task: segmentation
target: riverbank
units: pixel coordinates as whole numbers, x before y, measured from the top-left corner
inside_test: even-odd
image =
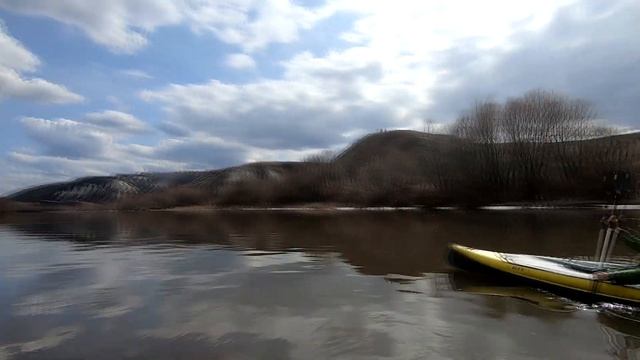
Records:
[[[434,207],[414,206],[401,206],[397,207],[383,206],[376,207],[366,206],[351,206],[311,205],[276,207],[242,207],[234,206],[226,207],[204,206],[194,206],[176,207],[164,209],[148,209],[151,211],[195,212],[214,211],[297,211],[301,212],[328,211],[334,211],[338,212],[345,211],[416,211],[435,210],[439,211],[454,210],[477,210],[500,211],[529,210],[553,210],[576,209],[601,209],[606,210],[613,209],[615,205],[598,203],[568,203],[564,204],[522,204],[518,205],[512,204],[500,204],[484,206],[473,208],[453,206],[438,206]],[[628,204],[616,205],[615,208],[619,210],[640,210],[640,203]]]
[[[464,210],[505,211],[534,210],[564,210],[568,209],[609,210],[613,209],[614,205],[595,202],[542,202],[540,203],[517,203],[495,204],[475,207],[447,206],[436,206],[430,207],[418,205],[410,206],[359,206],[340,204],[304,204],[285,206],[223,206],[203,205],[183,206],[160,208],[120,209],[114,206],[85,203],[87,204],[59,205],[28,203],[14,203],[0,208],[0,213],[33,212],[181,212],[185,213],[192,212],[316,212],[339,212],[362,211],[380,212],[389,211],[441,211]],[[640,210],[640,202],[615,205],[618,210]]]

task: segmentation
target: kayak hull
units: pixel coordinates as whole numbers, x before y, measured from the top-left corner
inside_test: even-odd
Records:
[[[640,286],[634,285],[618,285],[607,282],[596,280],[593,271],[581,270],[569,267],[563,264],[561,259],[540,256],[504,253],[482,250],[456,244],[450,244],[449,260],[454,266],[468,270],[488,272],[498,276],[516,277],[553,290],[559,289],[564,293],[575,294],[587,299],[604,298],[621,302],[640,304]]]

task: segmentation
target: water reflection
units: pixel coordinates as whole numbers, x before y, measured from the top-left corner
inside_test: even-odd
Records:
[[[579,212],[531,213],[480,212],[299,214],[293,213],[143,213],[62,213],[15,215],[0,217],[0,358],[269,358],[465,358],[469,355],[479,358],[577,357],[586,359],[635,354],[635,336],[606,324],[596,311],[550,311],[549,305],[526,289],[511,297],[484,294],[468,279],[452,279],[443,255],[449,241],[510,251],[562,256],[592,254],[599,213]],[[615,342],[616,348],[601,329],[612,329],[625,340]],[[477,291],[459,291],[461,281]]]
[[[451,286],[454,290],[480,295],[512,298],[527,302],[545,310],[555,312],[573,312],[578,310],[581,306],[581,304],[553,293],[521,284],[516,279],[506,280],[505,279],[495,280],[485,275],[459,271],[454,271],[448,274]]]
[[[601,329],[606,340],[609,345],[608,352],[614,357],[622,359],[636,359],[640,357],[640,323],[637,319],[633,320],[619,316],[615,313],[606,310],[599,312],[598,319],[601,324]]]
[[[501,297],[520,300],[550,312],[559,312],[568,313],[589,310],[586,306],[571,300],[543,290],[534,288],[521,286],[517,281],[506,283],[504,279],[497,281],[482,275],[455,271],[448,274],[451,287],[458,291],[497,298]],[[600,329],[608,345],[607,352],[615,358],[626,359],[634,359],[640,357],[640,310],[634,307],[615,304],[604,304],[590,310],[597,311],[597,319],[600,324]]]

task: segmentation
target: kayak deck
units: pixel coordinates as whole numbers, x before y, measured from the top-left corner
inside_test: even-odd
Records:
[[[569,268],[572,268],[581,271],[591,273],[602,271],[620,270],[633,265],[634,264],[628,263],[629,264],[613,263],[609,262],[600,264],[600,262],[574,259],[569,259],[552,257],[544,256],[538,256],[539,258],[558,263]]]
[[[594,295],[607,297],[630,302],[640,302],[640,285],[619,285],[597,280],[594,273],[602,268],[599,263],[587,261],[579,262],[558,258],[530,255],[503,253],[477,249],[455,244],[451,244],[449,249],[455,254],[467,260],[500,272],[528,279],[537,282]],[[623,265],[608,263],[603,266],[609,270],[618,269],[624,267]]]

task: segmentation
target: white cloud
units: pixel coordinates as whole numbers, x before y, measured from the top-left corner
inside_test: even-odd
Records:
[[[423,119],[433,116],[435,93],[455,89],[464,80],[451,74],[452,70],[463,72],[468,67],[479,73],[490,73],[499,79],[496,66],[504,56],[527,44],[526,39],[545,32],[560,12],[568,9],[577,14],[587,5],[574,6],[572,1],[533,1],[525,2],[495,1],[478,4],[460,1],[441,3],[418,1],[403,2],[402,6],[386,1],[337,1],[326,4],[329,13],[348,11],[359,15],[352,29],[341,35],[352,43],[350,47],[321,54],[302,52],[283,62],[283,77],[276,79],[257,79],[250,83],[236,84],[216,80],[195,84],[174,84],[158,89],[145,90],[140,94],[144,100],[162,105],[167,117],[163,127],[168,133],[186,136],[196,131],[260,148],[298,151],[347,143],[356,135],[382,128],[423,128]],[[448,103],[452,109],[444,118],[435,118],[439,122],[448,122],[477,98],[461,99],[450,94],[459,104]],[[477,57],[450,56],[451,52],[467,50],[482,55]],[[585,18],[598,19],[613,14],[605,7],[599,7],[600,12]],[[492,79],[484,79],[475,86],[482,86]],[[621,37],[621,31],[610,36]],[[553,39],[549,39],[549,46],[553,46]]]
[[[40,64],[40,60],[28,50],[17,40],[9,35],[3,24],[0,21],[0,48],[3,50],[0,53],[0,68],[14,69],[16,71],[35,71]]]
[[[514,2],[506,0],[494,0],[478,2],[462,0],[453,0],[444,2],[413,0],[404,1],[402,5],[384,0],[361,1],[357,0],[335,0],[326,5],[336,11],[348,11],[359,15],[352,30],[341,35],[344,39],[357,44],[366,44],[392,56],[405,50],[412,54],[425,54],[431,51],[446,49],[456,45],[457,41],[470,39],[484,47],[507,46],[511,35],[519,31],[537,31],[544,27],[552,18],[557,9],[577,1],[565,0],[560,1],[548,0],[530,0]]]
[[[106,129],[124,133],[139,133],[148,130],[147,125],[141,120],[130,114],[118,111],[110,110],[89,113],[84,117],[84,122],[92,124]]]
[[[162,26],[185,24],[197,32],[210,32],[222,41],[242,47],[246,51],[254,51],[275,42],[286,43],[297,40],[300,30],[309,28],[319,20],[329,15],[327,11],[308,9],[289,0],[269,0],[261,1],[241,0],[219,1],[177,0],[163,1],[149,0],[71,1],[24,0],[0,0],[0,7],[13,11],[34,16],[45,16],[80,29],[93,41],[106,47],[114,53],[134,53],[148,44],[147,34]]]
[[[227,56],[226,61],[226,65],[232,68],[239,69],[251,69],[256,67],[256,63],[254,59],[250,56],[246,54],[240,53],[234,53],[236,54],[231,54]]]
[[[453,118],[474,100],[489,98],[500,100],[518,95],[534,88],[543,88],[561,92],[573,97],[581,98],[593,103],[600,116],[608,119],[609,123],[625,125],[637,128],[640,124],[637,117],[640,107],[637,96],[640,91],[640,73],[637,68],[640,58],[640,23],[637,16],[640,12],[640,3],[636,1],[585,1],[576,6],[569,6],[560,9],[546,28],[533,32],[524,32],[514,35],[510,40],[518,45],[506,51],[496,51],[478,48],[473,45],[455,48],[440,53],[437,59],[438,67],[447,71],[441,78],[440,84],[432,89],[434,104],[430,110],[436,118]]]
[[[0,101],[4,98],[15,98],[46,103],[69,103],[82,101],[83,97],[70,91],[63,86],[38,78],[27,79],[22,76],[22,72],[34,72],[40,64],[40,60],[20,43],[18,40],[10,36],[0,22],[0,24],[0,63]]]
[[[247,84],[239,85],[214,80],[203,84],[172,85],[158,90],[148,90],[141,93],[143,99],[162,104],[167,111],[169,123],[175,128],[186,128],[228,138],[254,146],[289,149],[334,145],[345,141],[344,135],[387,127],[419,127],[430,103],[429,90],[433,88],[440,75],[435,63],[435,54],[470,38],[477,38],[486,46],[508,47],[509,36],[515,31],[525,29],[536,29],[553,15],[555,7],[548,2],[514,6],[507,1],[477,6],[459,2],[446,6],[420,1],[410,1],[400,5],[383,1],[361,2],[357,1],[328,3],[318,14],[330,14],[343,11],[359,14],[353,29],[344,34],[354,45],[343,50],[329,51],[325,56],[303,52],[284,62],[284,77],[280,79],[261,79]],[[242,54],[235,59],[242,64]]]
[[[23,78],[16,71],[6,68],[0,67],[0,99],[5,98],[12,98],[23,99],[37,102],[58,104],[67,103],[79,102],[83,100],[82,96],[72,92],[63,86],[49,82],[39,78],[27,79]]]
[[[323,8],[311,9],[301,6],[290,0],[273,0],[257,1],[235,0],[236,1],[219,2],[215,1],[201,2],[194,6],[187,6],[185,14],[191,27],[197,31],[209,31],[216,35],[220,40],[228,43],[238,45],[248,52],[263,48],[271,43],[287,43],[297,40],[301,29],[310,29],[318,21],[331,15]]]
[[[132,53],[147,45],[146,34],[159,26],[174,24],[178,23],[182,18],[180,10],[177,6],[179,2],[147,0],[125,1],[59,1],[37,0],[0,0],[0,7],[29,15],[49,17],[63,23],[82,29],[93,41],[104,46],[117,53]]]
[[[348,135],[367,129],[405,127],[420,123],[421,115],[427,103],[421,81],[409,83],[395,73],[386,74],[384,65],[367,48],[353,48],[340,52],[333,52],[323,57],[316,57],[309,53],[303,53],[284,63],[284,79],[265,79],[242,85],[212,81],[202,84],[173,85],[157,90],[148,90],[141,93],[143,99],[161,104],[167,111],[168,121],[174,128],[185,128],[228,139],[255,147],[297,151],[343,144],[352,140]]]

